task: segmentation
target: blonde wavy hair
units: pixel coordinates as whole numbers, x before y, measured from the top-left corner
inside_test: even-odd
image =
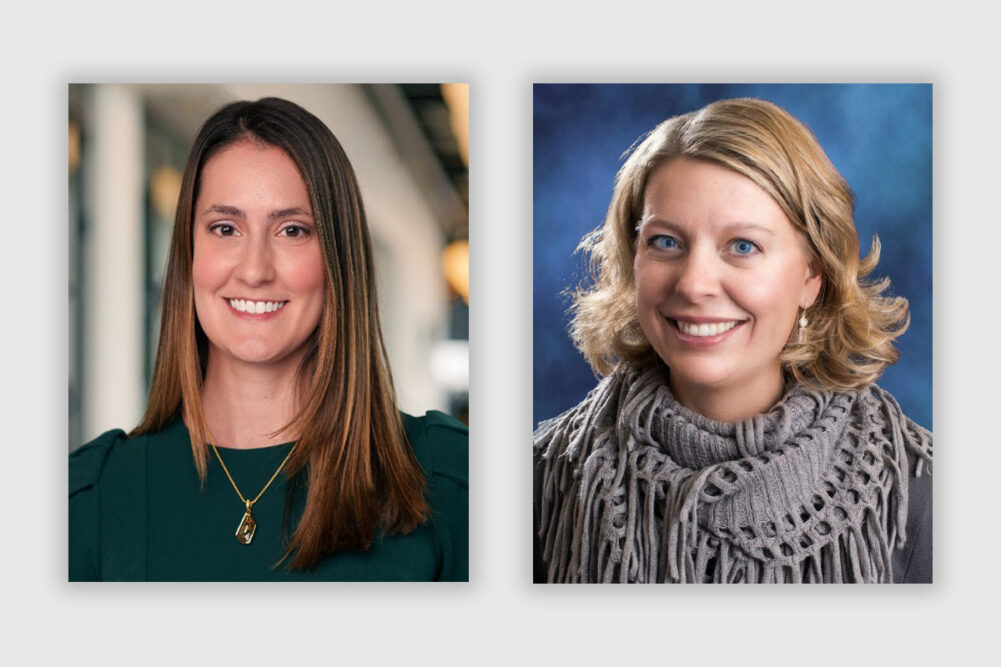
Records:
[[[868,280],[880,257],[880,242],[874,236],[869,254],[860,260],[858,233],[853,220],[854,198],[850,188],[807,127],[783,109],[764,100],[746,98],[717,101],[696,112],[675,116],[661,123],[635,146],[616,178],[614,192],[603,226],[585,237],[578,248],[589,255],[592,283],[573,292],[571,336],[597,375],[608,375],[620,361],[638,364],[650,363],[656,357],[637,320],[635,297],[634,263],[637,221],[642,217],[644,190],[652,171],[676,156],[704,160],[732,169],[755,182],[777,202],[793,225],[803,234],[822,275],[822,286],[816,302],[804,313],[809,323],[802,337],[792,334],[779,359],[791,380],[838,390],[858,388],[873,382],[900,356],[893,343],[909,326],[908,302],[902,297],[884,296],[890,280]]]

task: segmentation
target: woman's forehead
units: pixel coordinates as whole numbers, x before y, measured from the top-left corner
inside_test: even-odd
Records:
[[[734,170],[706,161],[676,158],[658,167],[652,172],[644,190],[640,223],[644,225],[656,224],[661,226],[688,229],[758,230],[774,234],[794,230],[783,210],[773,198],[752,180]]]

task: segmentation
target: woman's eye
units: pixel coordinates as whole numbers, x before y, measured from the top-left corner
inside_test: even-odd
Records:
[[[649,238],[647,242],[650,247],[661,250],[671,250],[678,247],[678,241],[674,237],[667,235],[656,235]]]
[[[213,225],[209,229],[210,231],[219,236],[230,236],[235,234],[235,228],[233,225],[225,223],[218,223]]]
[[[307,236],[309,233],[308,229],[300,225],[288,225],[282,229],[281,234],[289,238],[299,238]]]
[[[733,242],[731,246],[734,252],[739,255],[748,255],[753,253],[758,250],[758,246],[754,242],[744,239],[738,239]]]

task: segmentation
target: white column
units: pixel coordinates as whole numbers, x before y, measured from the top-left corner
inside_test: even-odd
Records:
[[[98,85],[93,88],[89,116],[90,126],[85,167],[86,230],[84,240],[84,269],[85,291],[83,303],[84,352],[82,389],[84,442],[111,428],[130,429],[138,422],[144,405],[142,374],[143,362],[143,188],[143,123],[142,102],[135,90],[115,85]]]

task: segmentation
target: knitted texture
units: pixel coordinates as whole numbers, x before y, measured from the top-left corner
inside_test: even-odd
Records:
[[[645,369],[619,368],[599,384],[580,405],[540,426],[535,435],[536,465],[542,468],[541,497],[536,499],[543,556],[550,582],[892,582],[891,550],[905,544],[910,453],[917,476],[932,459],[932,434],[906,418],[892,396],[875,385],[844,394],[795,385],[771,411],[733,425],[709,420],[681,406],[669,391],[666,367]]]

